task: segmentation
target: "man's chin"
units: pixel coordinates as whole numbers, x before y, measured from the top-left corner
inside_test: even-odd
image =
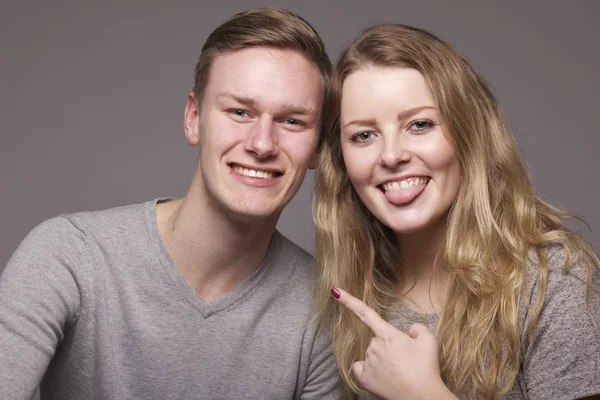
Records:
[[[239,223],[261,225],[272,223],[276,223],[281,213],[282,209],[281,207],[268,206],[264,205],[257,205],[251,206],[245,205],[243,206],[230,206],[227,215],[230,219]]]

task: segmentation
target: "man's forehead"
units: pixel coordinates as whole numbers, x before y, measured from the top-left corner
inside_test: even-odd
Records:
[[[285,50],[258,46],[239,50],[229,51],[215,57],[210,68],[204,95],[206,100],[222,102],[227,101],[240,103],[248,106],[267,108],[274,110],[292,112],[299,114],[320,114],[325,95],[324,80],[318,66],[301,53],[295,50]]]

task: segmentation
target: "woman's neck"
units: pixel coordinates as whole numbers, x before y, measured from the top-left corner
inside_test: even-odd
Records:
[[[449,275],[441,266],[439,259],[444,244],[445,226],[439,226],[418,232],[401,234],[396,234],[402,262],[397,289],[399,297],[406,300],[406,304],[417,311],[423,313],[438,313],[443,309],[449,284]]]

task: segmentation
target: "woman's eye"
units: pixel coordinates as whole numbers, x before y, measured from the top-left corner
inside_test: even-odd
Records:
[[[373,134],[371,133],[373,132],[365,131],[364,132],[360,132],[352,136],[351,140],[354,142],[365,142],[371,139]]]
[[[432,121],[426,120],[420,120],[413,122],[411,125],[411,129],[418,132],[425,131],[430,129],[434,127],[435,125]]]

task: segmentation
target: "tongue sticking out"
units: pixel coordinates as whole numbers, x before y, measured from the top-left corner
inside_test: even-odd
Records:
[[[386,191],[385,194],[386,199],[393,204],[398,205],[408,204],[414,200],[425,188],[428,184],[423,184],[421,185],[415,186],[403,189],[391,190]]]

